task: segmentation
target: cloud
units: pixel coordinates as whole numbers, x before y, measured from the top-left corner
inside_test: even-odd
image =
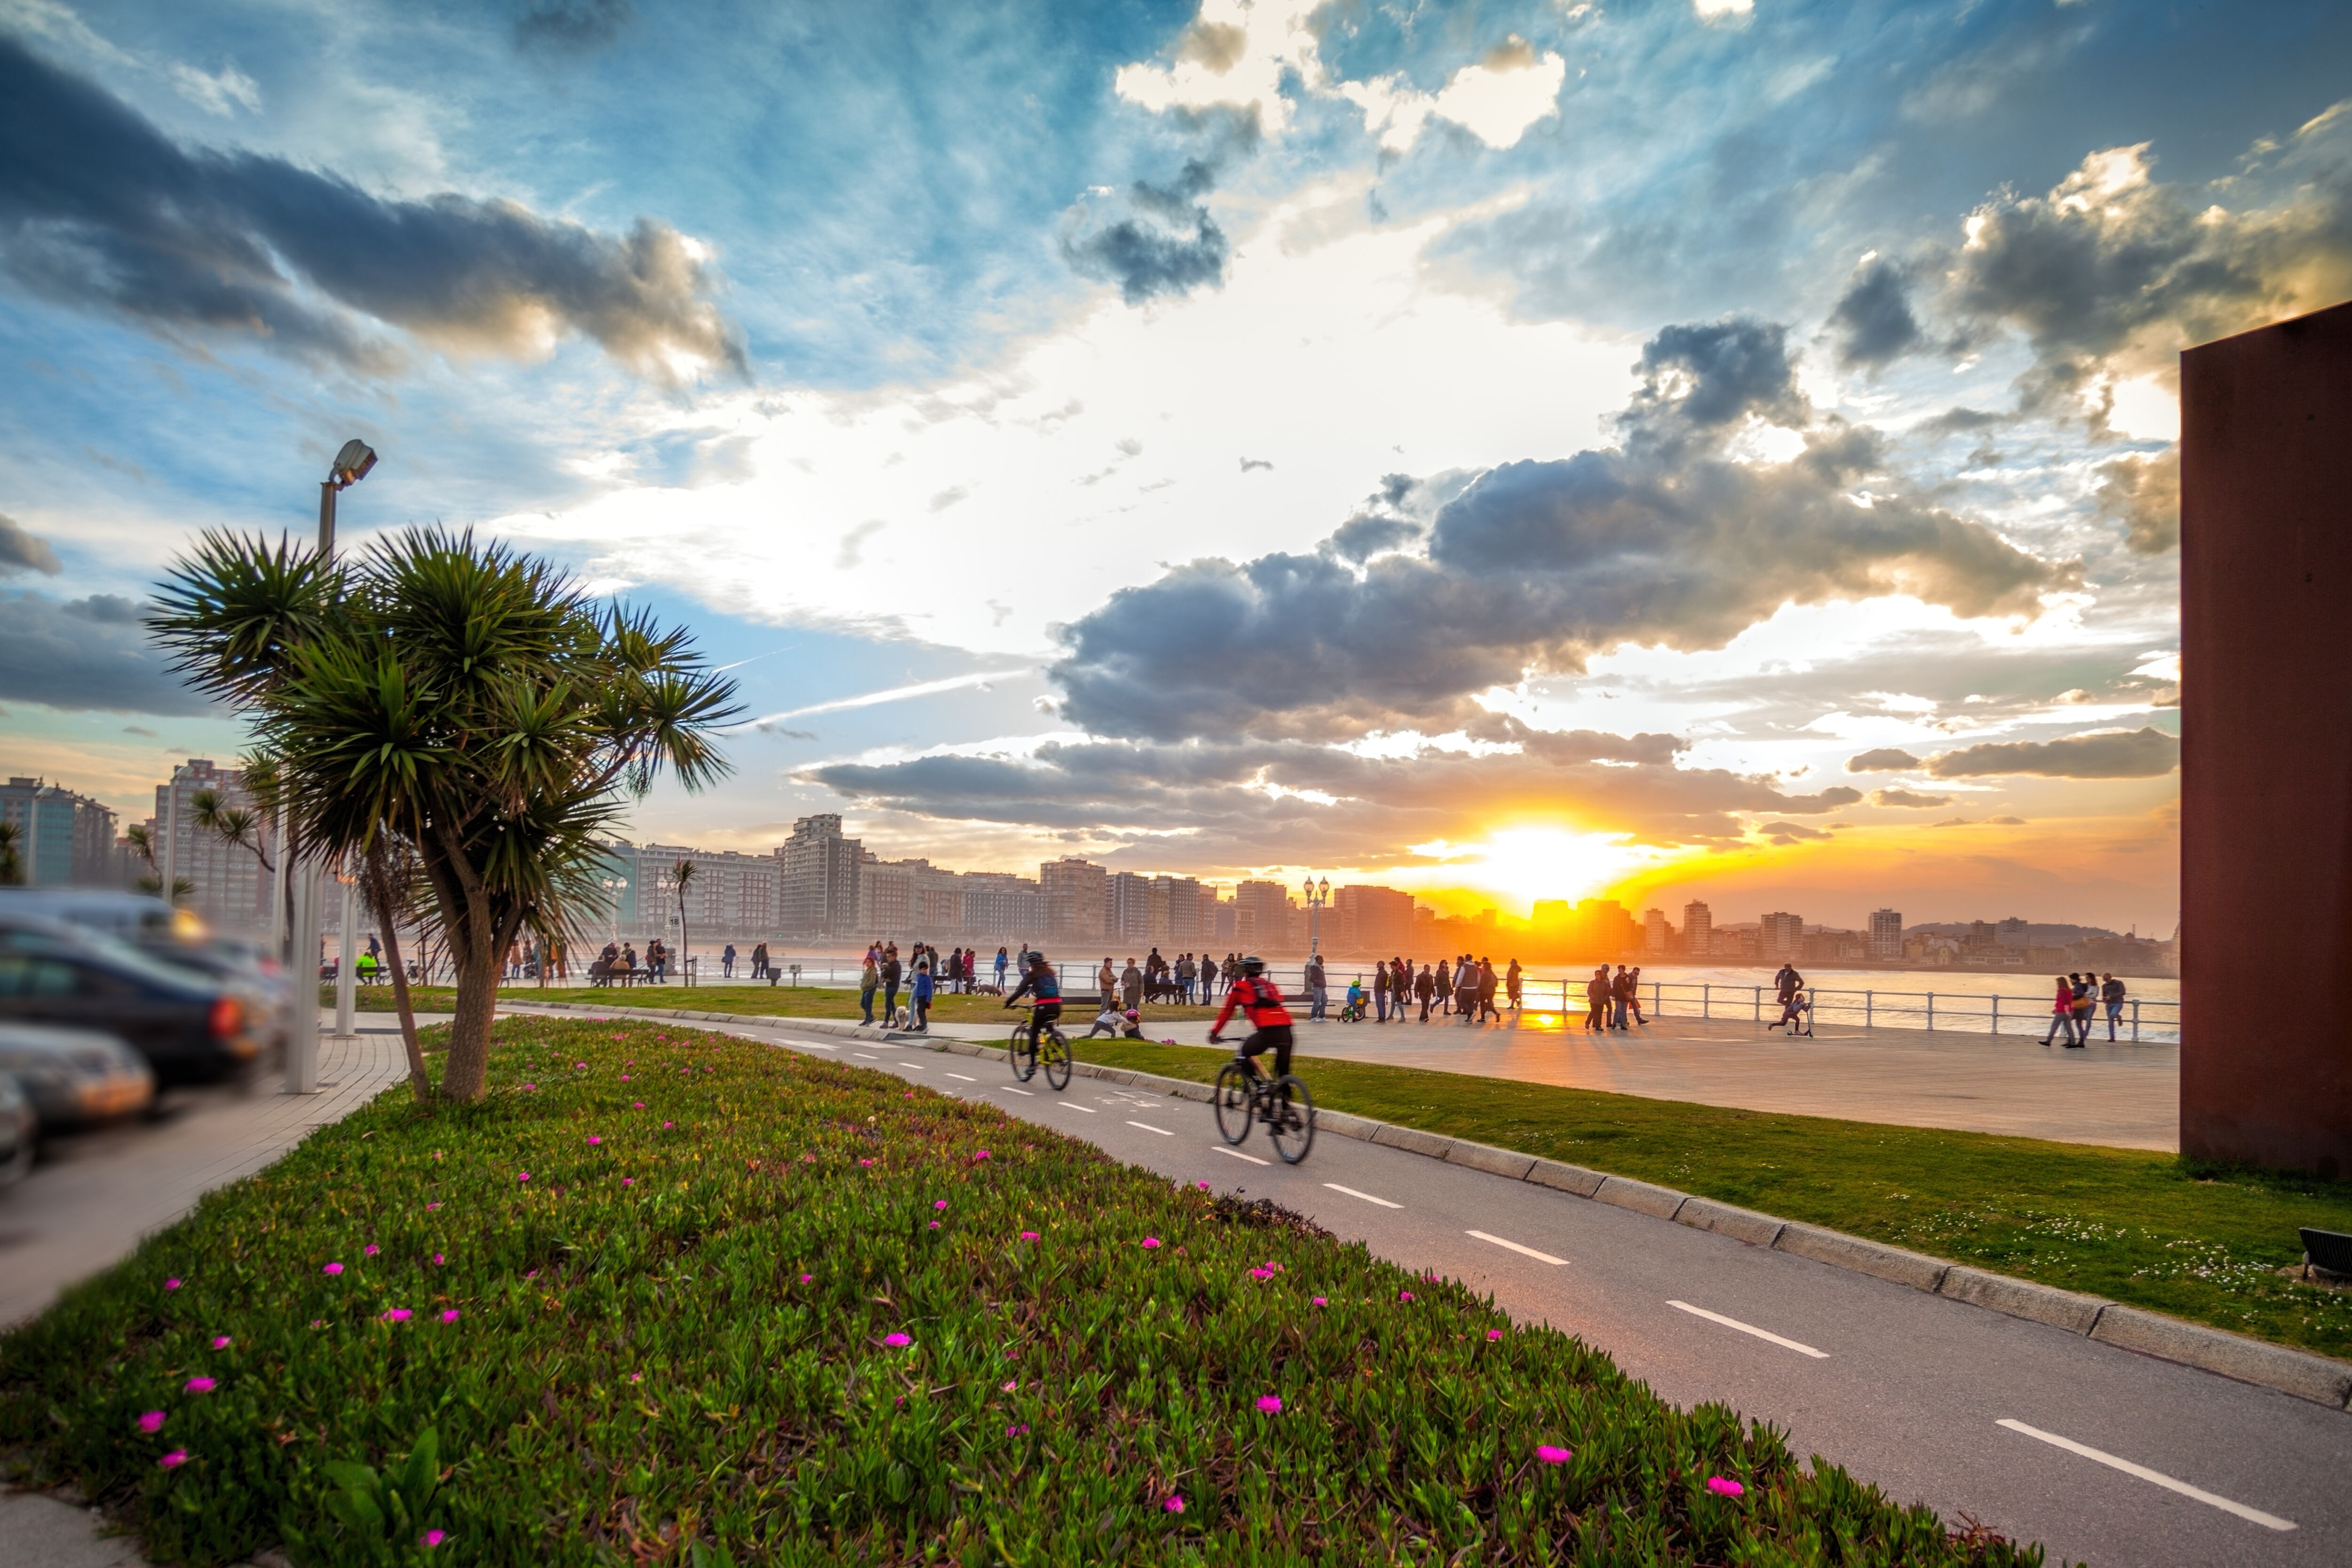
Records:
[[[1927,761],[1926,772],[1937,778],[2024,774],[2084,779],[2151,778],[2169,773],[2179,765],[2179,743],[2178,737],[2146,726],[2137,731],[2104,731],[2062,738],[2045,742],[1989,742],[1942,753]]]
[[[1984,819],[1985,825],[1993,826],[2024,826],[2026,819],[2012,816],[1999,816]]]
[[[1850,773],[1901,771],[1915,769],[1920,765],[1918,758],[1906,752],[1893,748],[1877,748],[1849,757],[1844,769]]]
[[[1836,340],[1840,362],[1845,365],[1883,366],[1907,353],[1922,340],[1922,333],[1909,303],[1907,273],[1890,259],[1873,256],[1858,267],[1849,287],[1831,313],[1828,323]]]
[[[25,531],[14,519],[0,512],[0,576],[27,570],[56,576],[62,569],[60,562],[47,542]]]
[[[1951,796],[1925,795],[1900,788],[1878,788],[1870,792],[1868,798],[1871,805],[1886,807],[1925,809],[1950,805],[1953,800]]]
[[[1135,306],[1162,295],[1183,295],[1204,284],[1221,283],[1231,246],[1200,198],[1214,188],[1218,165],[1209,158],[1189,159],[1176,178],[1163,186],[1139,179],[1129,187],[1123,202],[1112,202],[1107,218],[1085,201],[1073,209],[1060,244],[1065,260],[1081,274],[1118,284],[1123,301]]]
[[[2101,514],[2125,523],[2126,546],[2135,553],[2155,556],[2176,548],[2179,542],[2180,490],[2179,447],[2150,457],[2126,456],[2100,466],[2102,481],[2095,494]]]
[[[1127,587],[1064,629],[1065,655],[1048,672],[1066,694],[1066,715],[1094,734],[1171,740],[1240,724],[1265,736],[1345,739],[1388,728],[1441,733],[1477,717],[1472,696],[1542,673],[1576,673],[1591,656],[1626,644],[1716,649],[1786,605],[1907,594],[1969,616],[2034,616],[2042,593],[2079,583],[2079,566],[2037,560],[1980,525],[1874,481],[1867,507],[1852,494],[1878,460],[1874,433],[1832,420],[1811,427],[1801,452],[1784,463],[1741,464],[1721,448],[1754,419],[1806,421],[1780,328],[1737,319],[1664,330],[1643,352],[1643,384],[1618,422],[1622,447],[1502,465],[1480,475],[1436,510],[1422,552],[1360,559],[1361,526],[1310,552],[1189,561],[1149,584]],[[1246,691],[1251,706],[1237,718],[1230,697]]]
[[[26,288],[73,305],[117,313],[170,336],[185,331],[247,338],[280,352],[377,375],[397,369],[404,355],[369,327],[373,321],[449,353],[540,357],[570,332],[584,333],[632,371],[668,382],[706,365],[748,373],[742,343],[709,297],[718,281],[703,247],[665,225],[642,217],[626,235],[606,235],[506,202],[445,194],[411,201],[375,196],[337,177],[257,153],[183,148],[119,100],[0,37],[0,263]]]
[[[181,716],[213,712],[207,700],[182,684],[148,640],[138,605],[127,598],[102,595],[61,603],[30,592],[0,596],[0,696],[39,703],[60,710]]]
[[[1783,821],[1762,826],[1756,830],[1776,845],[1784,847],[1806,840],[1826,840],[1832,837],[1829,832]]]
[[[863,550],[871,538],[887,526],[886,520],[874,519],[861,523],[845,531],[839,540],[835,561],[835,569],[841,571],[855,571],[861,565]],[[936,512],[940,508],[935,505],[930,509]]]
[[[1401,71],[1365,80],[1339,81],[1330,88],[1362,110],[1366,132],[1376,136],[1382,152],[1400,154],[1411,150],[1432,118],[1459,125],[1491,149],[1513,148],[1537,121],[1559,114],[1559,96],[1567,76],[1567,62],[1559,54],[1539,50],[1514,34],[1475,63],[1457,68],[1436,94],[1418,91]]]
[[[613,43],[635,14],[630,0],[535,0],[514,23],[514,43],[518,52],[554,57],[587,54]]]

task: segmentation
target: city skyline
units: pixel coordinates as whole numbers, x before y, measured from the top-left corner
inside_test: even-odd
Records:
[[[1440,16],[1265,3],[1005,12],[918,25],[891,6],[671,16],[615,7],[432,8],[429,27],[375,12],[54,3],[0,14],[0,86],[66,134],[1,149],[0,303],[14,374],[0,382],[0,727],[21,773],[60,777],[126,813],[170,760],[237,755],[239,729],[172,680],[138,624],[157,571],[206,526],[306,532],[329,455],[357,435],[383,460],[342,502],[349,544],[436,519],[543,552],[583,584],[688,626],[743,686],[733,777],[703,796],[657,789],[631,824],[636,837],[762,849],[811,813],[839,813],[889,852],[1007,870],[1071,851],[1135,870],[1361,876],[1462,908],[1598,893],[1672,908],[1700,887],[1759,908],[2026,908],[2116,929],[2168,930],[2178,912],[2177,350],[2352,293],[2352,112],[2332,62],[2352,52],[2352,18],[2316,3],[2267,7],[2264,28],[2105,5],[1495,6]],[[388,288],[373,260],[400,246],[408,278]],[[64,190],[107,190],[105,207],[58,207]]]

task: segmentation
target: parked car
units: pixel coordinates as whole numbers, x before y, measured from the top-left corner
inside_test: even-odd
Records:
[[[46,921],[12,917],[0,920],[0,1022],[44,1023],[100,1031],[120,1038],[144,1058],[160,1083],[215,1080],[240,1073],[262,1056],[269,1031],[270,1009],[268,998],[231,982],[161,962],[145,950],[100,934]]]
[[[0,1187],[16,1182],[30,1171],[37,1152],[38,1118],[31,1101],[11,1075],[0,1070]]]
[[[260,940],[214,931],[191,910],[177,908],[157,896],[115,889],[67,888],[0,888],[0,925],[25,920],[54,921],[128,942],[176,967],[194,970],[266,995],[278,1007],[285,1005],[287,986],[282,965]]]
[[[120,1039],[92,1031],[40,1025],[0,1023],[0,1071],[11,1076],[33,1102],[43,1134],[98,1125],[143,1109],[153,1100],[156,1078],[145,1060]]]

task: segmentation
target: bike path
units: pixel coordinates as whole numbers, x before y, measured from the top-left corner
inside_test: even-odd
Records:
[[[895,1075],[1075,1136],[1160,1175],[1273,1200],[1415,1272],[1435,1271],[1492,1293],[1508,1312],[1579,1334],[1677,1405],[1717,1401],[1785,1429],[1797,1454],[1820,1454],[1897,1496],[2048,1547],[2053,1560],[2186,1568],[2352,1562],[2352,1416],[2316,1405],[1780,1252],[1376,1144],[1323,1134],[1302,1166],[1281,1165],[1260,1132],[1238,1151],[1222,1144],[1207,1105],[1080,1078],[1058,1094],[1040,1078],[1021,1084],[1000,1063],[875,1041],[820,1037],[785,1026],[704,1026]]]

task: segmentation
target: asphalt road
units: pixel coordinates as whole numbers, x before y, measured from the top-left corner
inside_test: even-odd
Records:
[[[1785,1430],[1796,1453],[1821,1455],[1891,1493],[2047,1546],[2052,1559],[2145,1568],[2352,1563],[2352,1415],[1717,1235],[1328,1132],[1300,1167],[1282,1166],[1259,1133],[1237,1152],[1223,1146],[1207,1105],[1078,1078],[1058,1095],[1040,1078],[1021,1085],[997,1062],[778,1027],[731,1031],[905,1078],[1089,1141],[1118,1158],[1164,1175],[1273,1200],[1413,1271],[1435,1271],[1490,1292],[1514,1316],[1577,1333],[1678,1405],[1716,1400]]]

